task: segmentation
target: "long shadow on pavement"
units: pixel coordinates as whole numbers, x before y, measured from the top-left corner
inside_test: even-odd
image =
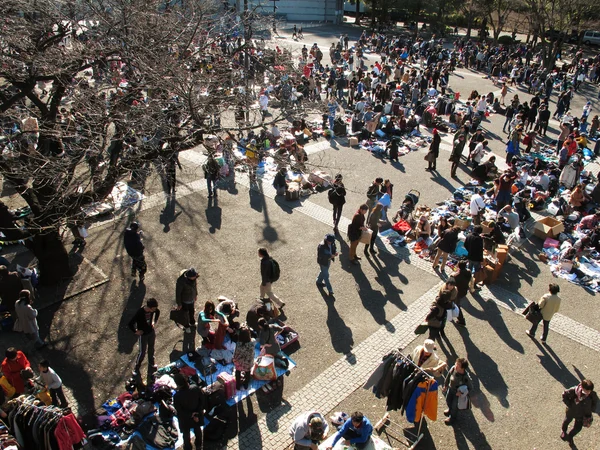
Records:
[[[456,443],[456,448],[460,450],[465,449],[474,448],[478,450],[491,450],[492,448],[479,426],[471,410],[464,410],[459,414],[457,423],[454,426],[454,432]]]
[[[491,327],[504,342],[512,349],[524,355],[524,349],[521,343],[514,338],[506,326],[503,319],[498,305],[493,300],[484,300],[479,293],[475,293],[472,297],[478,303],[481,308],[481,310],[475,308],[470,302],[466,302],[463,300],[462,306],[465,312],[478,319],[488,322]]]
[[[332,345],[335,351],[342,354],[351,354],[354,343],[352,329],[346,325],[344,321],[339,314],[336,307],[334,298],[328,296],[324,291],[322,287],[318,287],[327,307],[327,317],[326,321],[330,334]]]
[[[129,330],[128,323],[137,311],[143,304],[144,299],[146,292],[146,286],[142,283],[138,286],[136,280],[132,280],[130,288],[130,293],[121,316],[121,318],[118,329],[118,352],[121,353],[130,354],[134,349],[136,342],[136,335]]]
[[[507,398],[508,394],[508,387],[504,379],[498,369],[498,364],[486,353],[481,351],[477,345],[471,339],[468,330],[459,326],[458,331],[463,338],[468,360],[477,376],[478,380],[486,389],[490,393],[496,397],[504,408],[509,408],[509,403]]]
[[[555,378],[558,382],[562,383],[565,388],[569,388],[578,384],[581,381],[565,366],[560,358],[551,348],[549,345],[544,345],[536,339],[531,339],[536,345],[542,354],[537,354],[541,366],[545,368],[550,375]]]

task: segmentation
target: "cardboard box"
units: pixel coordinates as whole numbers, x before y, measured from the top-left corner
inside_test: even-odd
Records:
[[[536,222],[534,228],[534,234],[544,240],[549,237],[553,238],[558,237],[559,234],[564,231],[564,226],[562,222],[552,217],[544,217]]]
[[[498,262],[501,266],[504,265],[508,255],[508,246],[506,245],[498,245],[496,249],[495,257],[497,258]]]
[[[490,225],[490,221],[483,221],[481,224],[483,231],[484,234],[487,234],[491,232],[492,230],[492,228],[488,225]]]
[[[466,219],[455,218],[454,221],[455,226],[463,230],[467,229],[471,224],[471,219],[465,220]]]
[[[350,137],[349,140],[349,146],[354,147],[359,145],[358,140],[358,138],[354,137]]]

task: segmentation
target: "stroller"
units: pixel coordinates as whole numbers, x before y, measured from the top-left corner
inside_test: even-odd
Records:
[[[394,218],[394,223],[401,219],[408,221],[413,219],[414,219],[413,213],[415,208],[418,203],[420,196],[420,192],[416,190],[412,189],[405,195],[405,198],[400,208],[397,212]]]

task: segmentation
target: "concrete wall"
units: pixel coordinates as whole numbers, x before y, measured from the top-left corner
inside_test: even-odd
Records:
[[[297,21],[302,22],[313,21],[311,22],[327,21],[335,23],[342,19],[339,11],[341,4],[340,0],[281,0],[274,3],[277,7],[276,14],[282,16],[286,16],[289,22]],[[273,2],[266,0],[249,0],[249,9],[258,6],[266,13],[272,14],[273,10]],[[239,5],[239,8],[243,8],[243,0],[229,0],[231,5]]]

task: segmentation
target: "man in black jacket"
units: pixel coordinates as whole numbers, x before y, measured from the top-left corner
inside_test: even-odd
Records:
[[[191,438],[190,431],[193,430],[195,437],[195,446],[196,450],[202,449],[202,443],[203,439],[201,427],[204,423],[205,398],[201,389],[197,386],[190,387],[186,378],[181,374],[175,374],[174,379],[177,386],[177,391],[173,397],[174,405],[176,410],[179,423],[179,427],[183,435],[183,450],[192,450]]]
[[[138,337],[138,341],[139,351],[135,367],[133,371],[133,376],[138,376],[140,372],[140,368],[147,351],[148,355],[149,374],[154,372],[157,368],[154,355],[155,343],[155,326],[161,313],[158,307],[158,303],[155,298],[151,298],[146,301],[146,306],[140,308],[129,322],[128,326]]]
[[[473,233],[472,233],[467,236],[464,246],[468,253],[467,258],[469,262],[469,267],[473,275],[470,286],[471,293],[473,293],[476,286],[475,278],[475,274],[481,270],[482,268],[484,246],[483,239],[481,236],[482,230],[482,226],[478,225],[474,227]]]
[[[594,385],[590,380],[584,379],[580,384],[563,392],[563,401],[566,405],[566,415],[562,425],[561,439],[568,442],[572,447],[574,446],[573,439],[581,430],[583,426],[590,427],[592,419],[592,413],[596,410],[597,400],[597,396],[594,390]],[[573,419],[575,423],[571,431],[567,433],[568,428]]]
[[[198,273],[193,267],[191,268],[182,270],[176,282],[176,299],[177,309],[182,309],[188,312],[188,315],[190,327],[185,330],[189,333],[195,326],[195,302],[197,298],[197,283]]]
[[[331,190],[328,193],[328,198],[333,207],[333,217],[334,231],[338,231],[339,222],[341,218],[343,206],[345,204],[346,190],[343,183],[343,178],[341,174],[337,174]]]
[[[273,263],[267,249],[263,247],[258,249],[258,255],[261,261],[260,266],[261,277],[260,294],[260,298],[264,300],[266,296],[281,309],[285,306],[285,302],[281,301],[278,296],[274,294],[272,290],[273,274]]]
[[[137,272],[139,272],[139,281],[143,282],[147,268],[144,255],[144,245],[142,242],[142,233],[138,222],[134,222],[125,230],[124,237],[124,246],[128,254],[132,259],[131,276],[135,277]]]

